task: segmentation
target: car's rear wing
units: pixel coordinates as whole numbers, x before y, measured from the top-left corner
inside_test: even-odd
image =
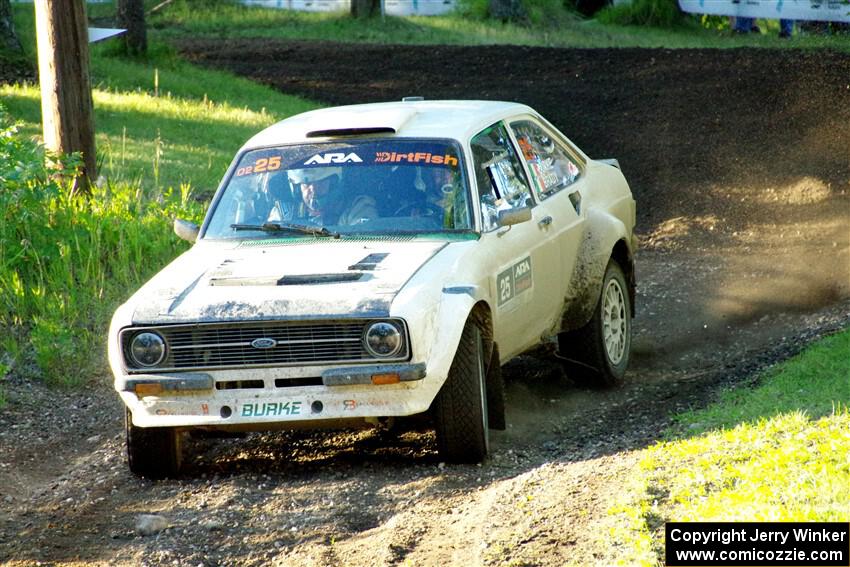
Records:
[[[617,168],[617,169],[621,169],[620,166],[619,161],[615,158],[608,158],[604,159],[595,160],[597,161]]]

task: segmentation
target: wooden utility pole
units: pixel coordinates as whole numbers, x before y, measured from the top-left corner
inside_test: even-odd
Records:
[[[35,0],[36,31],[42,111],[44,144],[48,149],[65,154],[81,151],[84,164],[83,174],[75,185],[75,191],[89,192],[88,180],[95,179],[96,169],[93,112],[89,70],[88,31],[84,0]]]

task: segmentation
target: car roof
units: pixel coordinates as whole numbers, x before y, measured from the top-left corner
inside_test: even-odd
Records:
[[[241,150],[291,143],[326,141],[354,135],[379,134],[393,134],[404,137],[417,137],[467,139],[485,127],[507,116],[535,112],[529,107],[520,103],[508,102],[464,100],[407,100],[399,102],[376,103],[325,108],[307,112],[290,117],[263,130],[248,140]]]

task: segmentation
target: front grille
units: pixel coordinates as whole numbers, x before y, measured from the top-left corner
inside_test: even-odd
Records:
[[[364,349],[362,337],[367,325],[375,321],[370,319],[323,322],[263,322],[156,326],[152,327],[133,327],[122,330],[121,338],[126,366],[130,372],[158,372],[175,370],[317,365],[351,362],[373,362],[378,360]],[[165,358],[158,366],[151,368],[141,367],[128,356],[130,342],[135,335],[144,331],[155,331],[164,338],[167,349]],[[267,348],[257,348],[251,344],[258,339],[273,339],[274,346]],[[408,359],[408,347],[406,343],[401,353],[390,359],[379,359],[388,362]],[[407,333],[402,322],[395,320],[406,340]]]

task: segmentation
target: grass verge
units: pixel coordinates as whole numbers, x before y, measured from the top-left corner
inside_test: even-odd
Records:
[[[353,19],[345,12],[301,12],[245,6],[233,0],[175,0],[147,18],[149,38],[155,41],[201,37],[225,40],[231,38],[268,38],[294,40],[329,40],[355,43],[476,45],[493,44],[589,48],[651,47],[658,48],[729,48],[746,47],[830,49],[850,51],[850,36],[797,33],[790,41],[778,38],[778,20],[758,20],[762,34],[733,34],[729,32],[727,18],[690,15],[675,18],[676,24],[665,27],[603,23],[604,17],[583,19],[554,2],[527,2],[531,20],[525,24],[509,23],[484,18],[474,6],[483,2],[473,2],[463,10],[440,16],[424,16]],[[24,44],[35,45],[30,37],[33,17],[31,8],[15,6],[15,22]],[[111,25],[115,14],[114,1],[88,5],[88,15],[103,25]],[[148,8],[153,8],[159,1],[147,0]]]
[[[195,37],[232,38],[257,37],[296,40],[300,39],[397,44],[455,44],[466,45],[501,44],[591,48],[646,47],[675,48],[730,48],[747,46],[778,48],[799,47],[850,50],[850,39],[846,36],[825,36],[798,34],[791,42],[778,38],[778,23],[773,20],[759,21],[765,34],[733,35],[729,30],[706,24],[706,19],[696,15],[677,18],[677,24],[668,27],[632,26],[602,23],[599,19],[586,20],[564,10],[558,17],[549,9],[536,16],[532,8],[529,24],[504,23],[483,18],[473,10],[462,11],[442,16],[353,19],[346,13],[309,13],[244,6],[235,2],[221,0],[205,2],[203,10],[189,0],[176,0],[151,18],[150,25],[154,34],[161,38]]]
[[[850,504],[850,412],[847,408],[850,401],[850,329],[821,340],[797,356],[762,375],[755,388],[739,388],[725,392],[718,402],[707,408],[679,415],[667,440],[641,452],[640,465],[620,500],[610,511],[613,526],[609,535],[617,543],[623,564],[663,564],[663,524],[668,521],[848,521]]]
[[[225,73],[197,68],[180,60],[163,44],[155,44],[146,60],[133,60],[118,56],[109,45],[92,51],[92,79],[99,172],[114,182],[131,182],[153,191],[190,184],[198,194],[209,195],[216,187],[237,149],[252,135],[261,129],[287,116],[315,108],[316,104],[296,97],[283,95],[269,88]],[[0,98],[10,114],[22,122],[21,129],[26,134],[39,136],[41,119],[40,92],[36,85],[0,85]],[[18,25],[24,38],[31,38],[31,20]]]
[[[174,216],[200,221],[207,201],[238,148],[255,132],[287,116],[313,108],[317,105],[223,73],[199,69],[178,60],[168,48],[154,42],[148,58],[131,60],[117,56],[109,46],[92,49],[92,70],[99,171],[104,176],[90,199],[71,199],[66,185],[45,165],[49,157],[36,141],[40,133],[40,91],[32,84],[0,85],[0,336],[0,381],[9,374],[37,376],[52,384],[74,386],[105,372],[105,341],[107,327],[113,310],[144,281],[188,246],[170,231]],[[31,16],[16,23],[29,54],[34,52]],[[7,402],[0,383],[0,407]],[[74,168],[73,156],[67,168]]]
[[[12,370],[38,368],[38,375],[51,384],[75,385],[85,381],[98,365],[103,365],[103,337],[112,311],[134,286],[185,247],[168,233],[172,216],[200,218],[201,205],[192,199],[188,184],[146,197],[139,185],[107,182],[95,187],[91,198],[72,198],[67,180],[80,164],[76,156],[55,157],[20,132],[0,106],[0,244],[0,357],[0,378]],[[62,162],[62,178],[47,162]]]

